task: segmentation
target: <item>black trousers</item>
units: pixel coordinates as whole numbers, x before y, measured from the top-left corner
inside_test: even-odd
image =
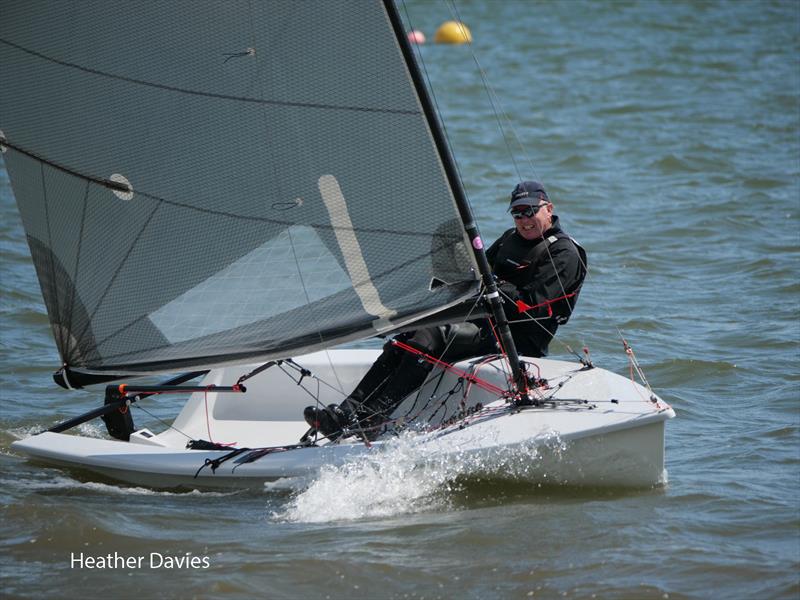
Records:
[[[387,416],[409,395],[423,384],[433,365],[415,354],[396,346],[390,341],[384,345],[382,353],[346,400],[340,405],[343,410],[362,419],[368,419],[378,415]],[[452,362],[486,354],[495,354],[501,352],[487,320],[425,328],[401,334],[395,338],[435,358],[448,362]]]

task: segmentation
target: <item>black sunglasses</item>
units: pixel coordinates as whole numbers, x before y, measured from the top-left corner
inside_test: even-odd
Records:
[[[541,208],[542,208],[548,204],[544,203],[536,206],[528,206],[523,209],[514,209],[511,213],[514,219],[529,218],[537,214]]]

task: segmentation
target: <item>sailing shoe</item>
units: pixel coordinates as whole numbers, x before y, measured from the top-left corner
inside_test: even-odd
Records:
[[[315,406],[309,406],[304,409],[304,418],[310,426],[332,441],[338,439],[342,434],[342,428],[347,424],[348,420],[346,414],[342,411],[340,407],[334,404],[331,404],[324,408],[320,408]]]

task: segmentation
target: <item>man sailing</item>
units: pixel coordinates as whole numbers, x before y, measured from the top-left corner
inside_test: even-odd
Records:
[[[586,273],[586,252],[561,229],[558,217],[543,185],[535,181],[522,181],[514,189],[508,206],[515,225],[503,233],[485,253],[497,279],[514,342],[519,353],[531,357],[546,357],[549,343],[560,325],[566,323],[572,313]],[[312,429],[333,440],[338,439],[345,428],[366,432],[368,437],[374,437],[381,425],[405,398],[424,383],[433,365],[389,341],[384,346],[382,353],[352,392],[341,404],[324,407],[308,406],[303,416]],[[474,321],[419,329],[398,335],[395,339],[421,352],[450,363],[477,356],[501,352],[488,318]]]

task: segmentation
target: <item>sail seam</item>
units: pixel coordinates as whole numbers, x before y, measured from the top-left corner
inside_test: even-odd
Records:
[[[195,90],[162,84],[124,76],[95,69],[55,58],[1,38],[0,42],[37,58],[62,66],[98,76],[114,79],[128,83],[189,95],[256,104],[328,110],[337,110],[417,116],[421,114],[419,110],[379,108],[317,103],[270,100]]]
[[[67,331],[72,332],[75,301],[75,297],[77,292],[77,279],[79,272],[82,245],[84,234],[84,230],[90,185],[89,181],[86,182],[81,215],[81,225],[77,245],[75,269],[74,267],[73,275],[68,313],[68,320]],[[75,342],[77,345],[81,341],[76,339]]]
[[[133,239],[124,257],[114,272],[100,298],[89,316],[85,325],[78,339],[82,338],[104,301],[108,293],[113,286],[119,274],[122,270],[136,245],[160,206],[156,205],[146,220],[137,234]],[[99,348],[99,343],[95,346]]]
[[[62,354],[62,359],[67,360],[65,344],[65,333],[57,293],[50,292],[50,295],[53,300],[59,327],[54,329],[54,333],[57,338],[56,342],[59,350]],[[53,243],[52,240],[51,225],[49,215],[49,206],[45,176],[44,164],[40,163],[40,171],[44,209],[48,240],[49,247],[52,248]],[[54,291],[58,287],[53,253],[49,252],[50,283]]]
[[[283,226],[291,226],[296,225],[297,221],[276,219],[255,215],[243,215],[230,212],[189,205],[183,202],[169,199],[137,189],[136,195],[153,201],[188,210],[206,214],[253,222],[267,223]],[[113,190],[129,192],[130,188],[124,184],[80,172],[70,167],[63,165],[39,155],[8,140],[4,140],[2,145],[70,175],[80,178]],[[334,231],[341,230],[345,231],[418,237],[428,239],[432,235],[428,232],[366,227],[350,228],[345,226],[322,223],[307,223],[309,227]],[[439,234],[439,238],[449,240],[454,244],[463,241],[463,236],[452,234]]]
[[[423,260],[429,256],[427,252],[413,256],[403,262],[371,276],[370,281],[376,281],[394,273],[398,270],[409,266],[418,261]],[[144,314],[100,340],[96,341],[96,346],[98,349],[105,343],[119,335],[126,330],[140,322],[150,317],[150,314]],[[103,359],[116,359],[138,353],[136,352],[123,352],[121,353],[104,355]],[[239,327],[245,327],[250,328],[257,324],[270,319],[260,319]],[[159,350],[178,345],[170,343],[151,348],[151,350]],[[359,281],[353,281],[353,287],[362,285],[366,282],[359,279]],[[186,340],[184,344],[192,340]]]

